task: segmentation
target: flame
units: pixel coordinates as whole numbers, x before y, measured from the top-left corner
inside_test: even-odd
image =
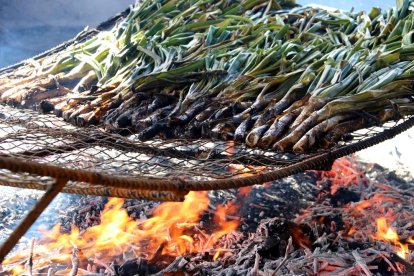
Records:
[[[345,207],[347,212],[356,218],[361,218],[361,222],[372,216],[378,217],[380,213],[382,216],[376,219],[377,230],[376,234],[371,236],[373,239],[383,241],[391,244],[395,247],[395,251],[400,258],[407,259],[410,252],[408,243],[414,243],[414,238],[409,238],[402,241],[395,229],[387,224],[387,219],[391,221],[398,218],[392,211],[387,211],[383,208],[384,203],[388,204],[392,206],[401,202],[401,199],[390,194],[382,192],[394,189],[386,184],[378,183],[374,184],[380,191],[372,193],[372,197],[363,199],[355,203],[351,202]],[[324,183],[327,179],[331,184],[331,189],[330,193],[333,195],[337,193],[340,188],[344,187],[357,186],[362,187],[368,185],[370,182],[359,168],[353,157],[344,157],[338,159],[334,162],[330,171],[326,171],[318,172],[320,179],[317,183]],[[347,235],[350,236],[358,235],[365,230],[362,226],[352,225],[348,225]],[[306,213],[301,217],[306,216]],[[320,224],[324,222],[319,221]]]
[[[228,218],[228,214],[233,215],[237,213],[237,205],[233,202],[231,202],[228,206],[222,205],[218,206],[214,216],[214,222],[218,225],[220,225],[220,229],[211,235],[214,235],[215,239],[216,242],[218,240],[217,239],[234,230],[238,227],[239,222],[236,220],[229,220]],[[217,249],[213,257],[213,260],[217,260],[220,255],[221,255],[222,251],[223,250]],[[215,242],[212,243],[213,239],[209,244],[209,247],[212,247]]]
[[[220,255],[221,251],[219,250],[217,250],[213,257],[213,259],[214,261],[218,259]]]
[[[348,229],[347,235],[351,236],[357,232],[355,231],[357,231],[355,227],[352,226],[349,230]]]
[[[304,234],[301,228],[296,226],[291,229],[290,230],[293,237],[294,242],[298,244],[301,248],[308,249],[312,247],[312,242],[308,236]]]
[[[373,195],[375,196],[369,199],[363,200],[362,200],[354,204],[353,205],[353,210],[357,212],[361,212],[365,209],[377,209],[382,203],[387,202],[393,203],[393,204],[401,202],[401,200],[391,197],[384,196],[378,195]]]
[[[43,233],[43,237],[36,245],[33,252],[34,268],[43,266],[50,262],[70,263],[72,252],[75,248],[81,250],[83,258],[108,262],[126,252],[133,252],[135,256],[150,259],[156,254],[175,256],[203,251],[208,252],[220,238],[238,227],[238,221],[227,219],[226,214],[233,211],[223,206],[218,206],[214,219],[216,223],[214,232],[208,235],[198,228],[201,215],[208,208],[209,200],[206,192],[190,192],[186,197],[184,202],[170,202],[159,205],[154,211],[152,217],[146,220],[136,221],[129,216],[126,210],[122,208],[124,201],[113,197],[106,205],[100,217],[100,224],[87,228],[83,233],[73,225],[71,233],[65,234],[60,232],[60,225],[55,225],[51,231]],[[2,266],[13,270],[14,275],[22,275],[22,262],[27,260],[29,252],[19,252],[4,261]],[[215,254],[219,256],[219,247]]]
[[[237,205],[233,203],[231,203],[227,206],[223,205],[219,205],[217,208],[214,218],[215,223],[220,226],[220,230],[216,231],[213,235],[219,235],[220,237],[234,230],[238,227],[238,221],[234,220],[228,220],[228,215],[233,215],[237,213]]]
[[[390,242],[395,246],[398,247],[397,252],[396,252],[401,258],[405,259],[409,253],[408,245],[404,244],[401,243],[399,237],[397,233],[392,227],[388,226],[387,222],[385,217],[381,217],[377,219],[377,231],[376,235],[373,236],[374,239]]]

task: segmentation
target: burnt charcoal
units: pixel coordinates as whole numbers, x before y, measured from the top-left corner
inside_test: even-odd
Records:
[[[207,101],[202,100],[198,101],[191,104],[188,109],[181,113],[176,116],[173,116],[169,118],[168,126],[169,125],[171,126],[176,125],[182,125],[190,121],[203,110],[208,103]]]
[[[244,142],[245,139],[248,132],[254,124],[255,120],[250,116],[248,116],[248,117],[238,124],[237,128],[235,130],[235,136],[234,140],[237,142],[241,143]]]
[[[246,103],[239,102],[235,102],[237,103],[232,104],[232,115],[234,116],[244,111],[249,105],[246,105]],[[250,104],[251,106],[251,103]]]
[[[91,95],[92,94],[96,92],[100,89],[100,87],[96,85],[92,85],[90,91]]]
[[[354,172],[353,182],[337,168],[328,173],[314,171],[296,175],[259,186],[237,190],[209,191],[210,202],[208,209],[201,215],[200,222],[196,227],[208,235],[219,230],[217,223],[214,219],[218,204],[229,206],[234,203],[241,203],[234,212],[229,208],[225,218],[241,222],[237,229],[217,241],[212,248],[175,257],[162,253],[162,246],[147,259],[128,259],[142,255],[124,254],[118,263],[129,260],[122,265],[116,264],[112,266],[117,275],[271,275],[278,268],[276,275],[336,275],[358,275],[361,271],[360,266],[365,264],[373,275],[392,275],[399,273],[390,269],[390,265],[403,269],[401,275],[409,275],[410,271],[409,263],[391,257],[394,249],[388,243],[372,239],[376,229],[375,223],[376,213],[372,213],[371,208],[358,206],[358,202],[370,203],[371,199],[382,207],[374,210],[401,210],[398,223],[392,224],[400,234],[401,242],[405,244],[414,231],[412,224],[412,183],[403,183],[397,186],[399,176],[394,176],[387,171],[371,165],[364,173]],[[64,234],[71,230],[72,225],[76,225],[81,231],[100,222],[99,217],[107,200],[103,197],[82,196],[72,199],[72,206],[59,211],[62,216],[61,229]],[[124,206],[131,218],[144,220],[152,215],[153,210],[159,203],[142,200],[126,200]],[[7,219],[17,215],[3,206],[0,210],[0,217],[4,219],[3,224],[7,224]],[[367,179],[367,174],[381,180],[373,183]],[[87,266],[82,256],[78,254],[82,269]],[[220,252],[218,259],[213,258],[216,252]],[[292,246],[288,246],[290,236],[292,240]],[[167,132],[164,128],[160,135]],[[178,128],[174,126],[171,131]]]
[[[284,220],[276,219],[271,219],[264,223],[266,228],[266,236],[264,240],[263,244],[259,245],[257,252],[263,257],[268,258],[275,258],[279,257],[283,255],[286,249],[287,241],[291,235],[291,230],[297,226],[293,222]]]
[[[108,112],[102,117],[105,118],[111,113],[109,112],[111,112],[115,110],[123,103],[122,100],[123,99],[116,98],[114,101],[109,104]]]
[[[134,93],[134,98],[135,98],[137,102],[143,101],[151,99],[152,95],[150,93],[138,92],[134,91],[134,87],[131,88],[133,93]]]
[[[211,269],[207,267],[205,268],[206,267],[201,267],[197,273],[194,275],[201,276],[209,276],[214,275],[214,271]]]
[[[201,130],[201,137],[206,138],[210,137],[211,133],[211,127],[208,121],[201,122],[199,126]]]
[[[108,127],[116,125],[114,126],[120,127],[119,122],[121,125],[130,126],[131,124],[131,120],[132,114],[136,113],[136,110],[143,106],[146,112],[147,106],[151,101],[146,100],[142,100],[137,94],[127,99],[120,98],[115,101],[116,105],[104,115],[102,119]],[[119,118],[121,117],[127,117],[125,118]]]
[[[245,219],[242,223],[243,230],[254,231],[262,219],[277,216],[283,217],[287,219],[292,219],[295,214],[296,214],[317,196],[319,190],[317,189],[316,184],[317,179],[312,177],[306,177],[303,174],[298,175],[281,180],[273,181],[264,187],[258,186],[253,188],[250,192],[247,197],[243,199],[244,204],[240,207],[239,215]]]
[[[344,142],[348,142],[353,140],[354,138],[355,137],[351,134],[347,133],[348,134],[344,134],[342,137],[342,139]]]
[[[220,123],[215,126],[212,130],[211,133],[213,138],[225,140],[231,140],[234,136],[235,126],[231,123],[227,122],[225,123]]]
[[[115,119],[115,118],[117,115],[116,108],[114,109],[107,110],[109,111],[103,116],[103,120],[107,123],[113,123]]]
[[[218,112],[217,110],[217,106],[210,106],[203,110],[194,117],[195,121],[202,122],[208,119],[214,115],[214,114]]]
[[[389,264],[383,259],[379,259],[379,260],[375,262],[375,264],[377,267],[377,269],[373,269],[371,272],[375,275],[387,276],[391,276],[395,275],[395,273],[389,269]],[[408,273],[404,275],[409,275]]]
[[[351,202],[358,202],[360,199],[360,195],[359,195],[356,193],[345,188],[339,188],[335,194],[336,195],[331,196],[330,201],[331,204],[335,207],[337,207],[345,205]]]
[[[363,249],[368,247],[371,246],[360,242],[352,241],[351,241],[347,243],[346,246],[348,250],[352,250]]]
[[[122,276],[133,276],[138,275],[142,276],[149,275],[156,273],[160,270],[158,266],[154,264],[150,264],[147,260],[143,259],[139,258],[141,259],[130,260],[126,261],[123,265],[119,266],[115,265],[114,268],[117,275]]]
[[[132,122],[131,122],[133,127],[136,129],[140,129],[135,125],[137,124],[139,120],[144,119],[147,117],[148,113],[148,107],[144,104],[143,104],[133,111],[132,118],[131,117]]]
[[[401,185],[406,183],[406,181],[399,177],[394,171],[389,171],[385,176],[386,181],[388,182],[395,183],[397,185]]]
[[[316,182],[320,180],[320,178],[318,174],[318,172],[314,171],[307,171],[306,173],[300,174],[296,174],[292,176],[296,181],[304,182],[304,181],[316,184]]]
[[[165,126],[162,131],[158,133],[158,136],[162,139],[171,139],[179,137],[181,137],[185,130],[183,126],[175,126],[171,127]]]
[[[240,275],[237,270],[234,269],[230,267],[231,268],[228,268],[220,272],[221,273],[217,275],[221,276],[236,276]]]
[[[152,113],[148,113],[149,115],[144,119],[139,120],[134,126],[139,130],[142,129],[149,127],[153,125],[166,118],[171,111],[173,110],[173,106],[171,105],[161,108],[160,108]],[[147,110],[150,111],[150,109]]]

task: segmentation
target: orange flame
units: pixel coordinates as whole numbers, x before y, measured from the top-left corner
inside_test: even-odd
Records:
[[[186,197],[184,202],[170,202],[161,204],[155,209],[151,218],[141,221],[137,221],[129,217],[127,211],[121,207],[124,203],[123,199],[112,198],[105,207],[100,218],[102,223],[91,227],[82,232],[74,226],[72,232],[68,234],[61,234],[60,225],[56,225],[51,231],[45,232],[43,237],[33,251],[34,268],[43,266],[49,262],[70,263],[73,247],[81,250],[83,257],[89,259],[97,259],[104,262],[110,261],[126,252],[133,252],[135,256],[150,259],[156,252],[171,256],[175,256],[202,251],[207,252],[212,248],[219,238],[236,229],[239,221],[226,220],[226,214],[227,210],[220,205],[215,216],[216,227],[215,232],[209,235],[201,231],[198,226],[202,213],[208,208],[209,200],[206,192],[190,192]],[[14,275],[22,275],[22,261],[27,260],[29,252],[20,252],[3,261],[3,268],[8,267],[9,272],[14,268]],[[220,253],[217,248],[216,255]]]
[[[397,253],[401,258],[405,259],[407,255],[409,252],[408,245],[400,243],[400,239],[397,233],[392,227],[388,226],[387,222],[385,217],[381,217],[377,219],[377,231],[376,235],[373,236],[374,239],[383,241],[390,242],[395,246],[398,247]]]

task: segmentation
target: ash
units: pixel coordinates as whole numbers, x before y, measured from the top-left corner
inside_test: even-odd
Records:
[[[27,211],[36,203],[37,199],[41,197],[41,192],[34,192],[29,190],[4,187],[0,187],[1,198],[0,201],[0,240],[3,241],[13,230],[24,216]]]
[[[393,275],[414,273],[414,254],[409,252],[402,258],[398,252],[398,245],[387,240],[376,238],[377,230],[376,220],[382,216],[398,234],[400,244],[405,242],[414,235],[414,214],[413,209],[414,187],[412,176],[408,173],[398,175],[377,165],[360,163],[349,157],[340,159],[335,162],[331,171],[310,171],[259,186],[237,190],[211,191],[209,208],[204,213],[200,222],[200,228],[206,230],[214,227],[213,217],[218,205],[237,204],[239,208],[237,214],[226,214],[230,219],[240,221],[238,229],[221,238],[215,245],[224,253],[216,260],[207,252],[193,253],[177,257],[157,255],[158,262],[136,258],[110,263],[96,269],[102,273],[93,275],[112,275],[105,272],[105,266],[111,267],[111,271],[117,275]],[[42,216],[37,225],[49,228],[57,222],[56,213],[63,233],[71,232],[73,225],[82,230],[100,223],[100,215],[108,199],[104,197],[61,195],[50,207],[46,216]],[[25,192],[17,195],[12,192],[3,197],[1,234],[3,239],[21,218],[25,210],[32,206],[41,193]],[[144,220],[152,216],[153,211],[160,203],[142,200],[125,200],[124,207],[132,218]],[[32,229],[26,239],[36,235],[36,230]],[[414,246],[408,246],[411,251]]]
[[[24,217],[29,209],[30,210],[42,196],[43,192],[39,191],[9,187],[0,187],[0,194],[2,195],[0,201],[0,242],[2,242],[11,234],[13,230]],[[33,238],[39,237],[41,234],[38,230],[48,230],[54,225],[55,225],[60,216],[64,216],[67,214],[67,210],[76,210],[80,206],[73,204],[83,196],[64,194],[60,194],[55,199],[21,240],[13,251],[25,249],[28,247],[28,242]]]
[[[408,274],[414,272],[412,262],[414,258],[411,254],[404,259],[396,254],[396,249],[388,243],[379,241],[372,238],[375,234],[375,221],[380,215],[394,221],[393,227],[397,229],[402,241],[413,235],[414,229],[412,222],[414,217],[412,201],[414,194],[414,185],[409,173],[399,176],[377,165],[353,164],[353,160],[344,158],[336,164],[346,175],[339,175],[335,171],[314,173],[320,176],[317,182],[319,189],[316,198],[308,197],[304,208],[298,212],[294,209],[287,213],[266,213],[266,218],[261,220],[255,233],[237,233],[231,246],[235,251],[214,264],[205,262],[193,270],[202,269],[196,275],[385,275]],[[272,206],[270,201],[265,206]],[[289,242],[291,236],[293,241]]]

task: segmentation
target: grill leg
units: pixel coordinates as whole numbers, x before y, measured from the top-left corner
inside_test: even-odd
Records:
[[[20,223],[13,232],[1,246],[0,249],[0,264],[2,263],[7,255],[13,248],[24,234],[25,234],[51,202],[63,188],[66,185],[67,181],[66,179],[58,179],[44,194],[42,197],[27,215]]]

